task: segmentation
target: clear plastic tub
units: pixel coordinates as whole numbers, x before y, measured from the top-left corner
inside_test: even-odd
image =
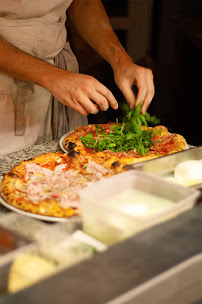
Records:
[[[187,209],[192,208],[197,198],[200,194],[199,190],[184,187],[179,185],[170,183],[157,177],[138,171],[133,170],[124,172],[109,178],[105,178],[80,191],[81,202],[83,218],[83,231],[107,245],[111,245],[155,224],[159,223],[177,215]]]

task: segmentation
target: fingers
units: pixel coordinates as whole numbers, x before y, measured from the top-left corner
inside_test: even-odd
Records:
[[[103,111],[107,111],[109,107],[109,104],[113,106],[115,110],[117,108],[118,108],[118,104],[115,98],[114,97],[111,98],[110,94],[109,93],[104,95],[96,91],[92,90],[89,94],[89,96],[84,95],[86,94],[81,94],[79,101],[80,105],[89,113],[93,114],[97,114],[99,111],[99,109]],[[112,94],[111,92],[112,97],[113,96]],[[115,100],[115,101],[113,100],[114,98]]]
[[[141,111],[144,115],[151,102],[154,95],[154,89],[153,74],[151,70],[150,69],[139,66],[133,63],[131,65],[131,63],[126,67],[128,68],[117,70],[115,72],[115,80],[119,88],[122,92],[126,99],[131,110],[135,105],[137,107],[141,102],[142,107]],[[132,88],[134,85],[136,85],[138,90],[137,97],[136,99]]]
[[[146,85],[144,86],[139,88],[138,91],[138,92],[135,105],[137,108],[138,104],[142,103],[140,104],[143,104],[144,103],[145,97],[147,93],[147,90]]]
[[[89,113],[89,111],[88,111],[82,106],[77,102],[76,103],[72,103],[71,106],[71,108],[78,112],[79,113],[84,116],[87,116]]]
[[[80,95],[77,99],[79,102],[88,112],[92,114],[96,114],[99,110],[99,109],[103,111],[107,111],[110,105],[113,109],[118,109],[118,103],[117,101],[110,90],[94,78],[90,78],[89,80],[90,80],[89,84],[84,90],[84,88],[80,91]]]
[[[134,107],[135,103],[136,100],[135,95],[129,83],[127,82],[125,82],[125,85],[123,82],[122,87],[122,92],[127,101],[128,104],[131,110]]]
[[[110,90],[94,78],[92,77],[87,76],[88,82],[83,83],[81,86],[77,86],[77,87],[71,90],[72,96],[72,100],[74,103],[74,108],[78,110],[78,103],[87,113],[96,114],[97,114],[99,110],[105,111],[109,109],[109,104],[112,108],[116,109],[118,108],[118,104],[115,98]],[[81,107],[80,110],[81,112]]]
[[[99,87],[97,87],[97,91],[91,92],[92,93],[91,98],[97,104],[101,110],[105,111],[108,109],[109,105],[115,110],[118,109],[118,103],[111,91],[106,87],[100,83],[99,82]]]
[[[136,102],[136,106],[140,103],[142,103],[142,109],[141,111],[144,115],[149,106],[154,96],[155,88],[154,90],[153,74],[151,70],[149,69],[144,68],[144,74],[142,78],[141,76],[137,82],[137,84],[138,92]]]
[[[147,83],[147,91],[142,108],[142,114],[146,114],[145,113],[151,102],[154,96],[155,92],[155,90],[153,78],[153,74],[151,70],[149,69],[147,69],[147,75],[146,73],[147,77],[146,79]]]
[[[145,97],[144,102],[142,106],[141,113],[142,111],[142,115],[143,113],[144,115],[147,110],[154,96],[154,84],[150,89],[149,88]]]
[[[85,94],[85,93],[81,91],[82,92],[77,92],[76,97],[75,99],[75,95],[73,100],[77,108],[78,103],[88,114],[97,114],[99,111],[99,109],[97,105],[93,103],[89,96]]]

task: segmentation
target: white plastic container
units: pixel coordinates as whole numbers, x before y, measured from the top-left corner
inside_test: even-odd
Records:
[[[197,198],[200,194],[199,190],[184,187],[176,184],[170,183],[162,179],[140,171],[131,170],[108,178],[105,178],[80,191],[81,202],[83,218],[83,231],[104,243],[108,245],[118,242],[155,224],[159,223],[177,215],[187,209],[192,208]]]

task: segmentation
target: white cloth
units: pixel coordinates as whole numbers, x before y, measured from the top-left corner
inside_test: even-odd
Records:
[[[73,0],[36,0],[32,1],[28,0],[0,0],[0,35],[8,42],[22,50],[34,56],[46,60],[54,65],[54,58],[59,54],[65,45],[69,52],[70,63],[67,68],[75,72],[78,68],[78,63],[66,40],[66,29],[65,25],[66,17],[66,11]],[[0,154],[5,154],[43,142],[48,141],[52,139],[51,119],[52,106],[50,93],[38,85],[34,85],[30,88],[23,90],[19,89],[19,84],[12,78],[6,75],[0,73]],[[21,128],[16,133],[16,120],[20,124],[24,118],[25,122],[25,129]],[[69,119],[78,120],[78,113],[74,112]],[[24,99],[24,108],[22,105],[22,98],[18,96],[23,93]],[[16,118],[16,100],[18,105],[18,115]],[[87,125],[87,118],[82,122]]]
[[[66,16],[66,11],[73,0],[32,0],[34,1],[26,0],[0,0],[0,35],[9,42],[20,49],[32,55],[46,60],[54,58],[62,49],[64,47],[66,40],[66,30],[65,26]]]

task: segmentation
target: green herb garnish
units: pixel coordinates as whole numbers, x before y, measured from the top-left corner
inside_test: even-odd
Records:
[[[97,137],[95,140],[92,133],[88,133],[87,135],[80,138],[83,144],[88,148],[97,149],[98,151],[109,150],[116,152],[125,151],[126,153],[131,150],[136,149],[136,152],[145,155],[150,149],[153,143],[152,138],[152,130],[148,129],[146,130],[142,130],[141,127],[143,125],[147,127],[149,122],[155,125],[161,122],[154,116],[150,116],[147,112],[145,115],[141,114],[141,105],[138,105],[137,108],[133,108],[132,110],[127,112],[124,121],[120,127],[117,119],[117,124],[113,127],[114,132],[107,134],[105,129],[101,125],[96,125],[96,131]]]

